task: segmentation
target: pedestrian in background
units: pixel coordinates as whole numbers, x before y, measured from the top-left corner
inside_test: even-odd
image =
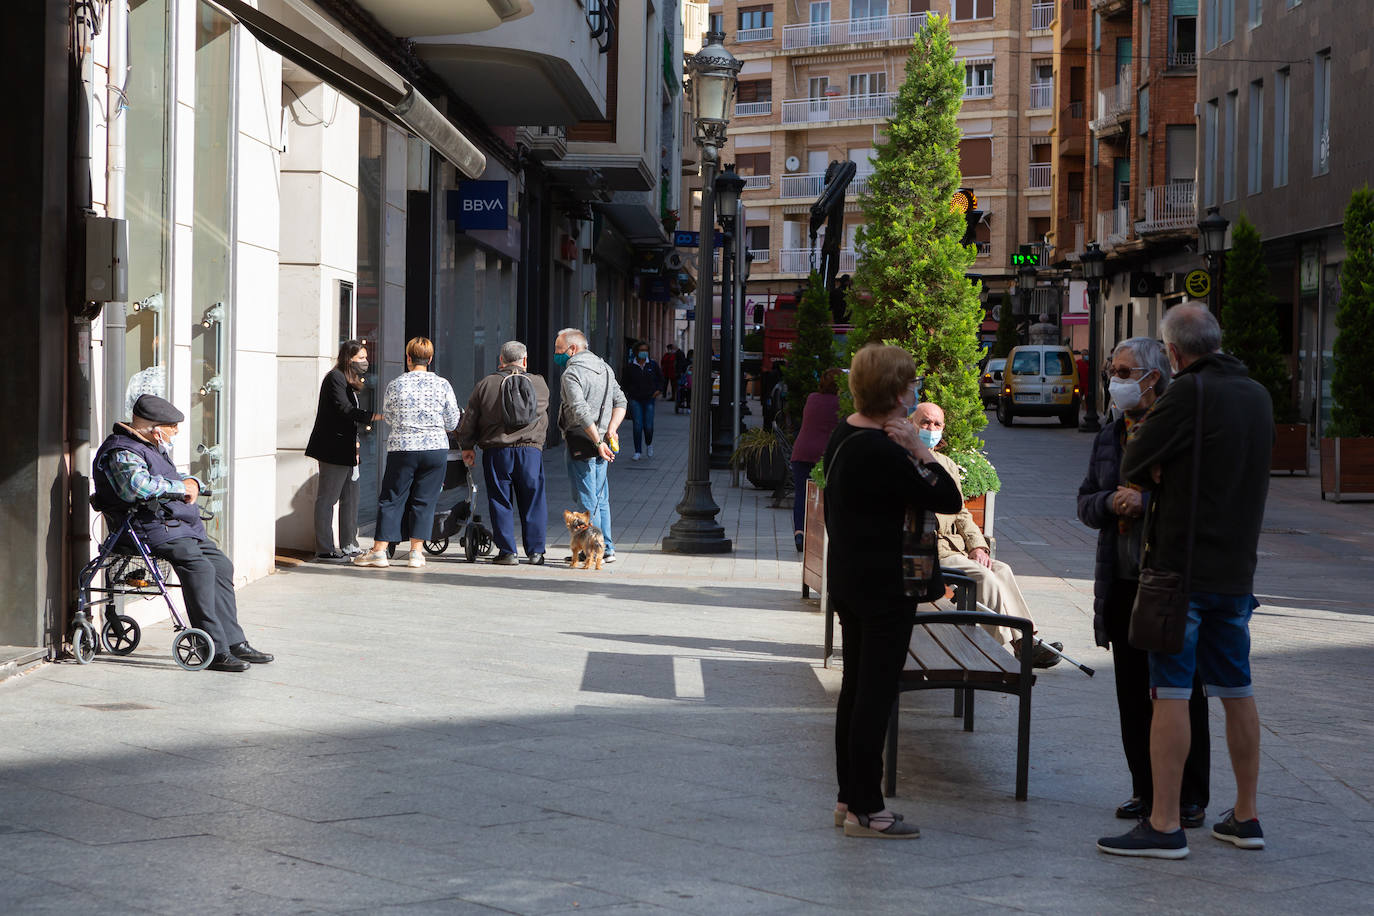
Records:
[[[1151,815],[1153,795],[1150,737],[1152,717],[1148,653],[1129,644],[1129,621],[1137,592],[1149,490],[1122,482],[1119,470],[1128,433],[1170,385],[1171,372],[1166,351],[1154,338],[1134,337],[1117,344],[1110,361],[1111,395],[1120,415],[1096,436],[1087,474],[1078,491],[1078,517],[1084,524],[1099,531],[1094,572],[1094,629],[1096,644],[1112,651],[1122,745],[1131,779],[1132,796],[1115,810],[1117,818],[1137,819]],[[1179,818],[1183,827],[1201,827],[1209,799],[1210,738],[1206,697],[1196,676],[1188,708],[1191,741],[1182,776]]]
[[[816,464],[820,459],[831,436],[839,421],[839,407],[838,386],[844,372],[836,367],[822,372],[817,391],[808,395],[804,405],[802,423],[792,447],[791,460],[794,488],[793,515],[795,544],[798,552],[803,551],[806,498],[806,484]]]
[[[430,339],[415,336],[405,346],[407,372],[386,385],[382,414],[389,427],[386,467],[383,476],[373,545],[371,550],[354,558],[355,565],[367,567],[388,567],[387,547],[409,535],[408,567],[424,567],[423,541],[431,535],[438,497],[442,487],[449,445],[447,431],[456,429],[462,414],[449,381],[429,371],[434,349]]]
[[[675,398],[676,393],[678,352],[674,344],[669,343],[660,361],[660,366],[665,382],[665,399],[671,400]]]
[[[567,328],[557,333],[553,361],[563,370],[560,382],[561,401],[559,421],[567,449],[567,468],[574,503],[590,515],[591,524],[601,529],[605,544],[604,563],[614,562],[615,553],[612,536],[607,472],[614,455],[610,442],[615,440],[626,411],[627,399],[614,377],[611,367],[589,350],[586,335],[578,329]]]
[[[1190,744],[1188,705],[1199,673],[1209,696],[1220,697],[1225,712],[1227,743],[1236,783],[1236,803],[1212,829],[1213,837],[1245,849],[1263,849],[1264,840],[1257,814],[1260,727],[1250,671],[1250,618],[1258,603],[1252,593],[1259,537],[1266,503],[1274,432],[1271,397],[1236,358],[1221,352],[1221,331],[1216,319],[1205,306],[1189,303],[1172,307],[1164,317],[1161,330],[1175,376],[1170,387],[1128,435],[1121,470],[1127,483],[1151,489],[1154,503],[1146,520],[1144,566],[1188,577],[1188,609],[1182,649],[1176,653],[1150,652],[1150,684],[1154,702],[1150,739],[1154,804],[1149,818],[1125,835],[1100,838],[1097,849],[1110,854],[1176,859],[1188,855],[1187,838],[1179,820],[1181,780]],[[1200,436],[1200,460],[1194,461],[1195,434]]]
[[[632,423],[634,449],[631,460],[638,461],[647,450],[648,457],[653,457],[654,416],[656,397],[661,394],[665,386],[663,373],[657,363],[650,359],[647,344],[641,343],[636,346],[633,360],[627,365],[623,373],[623,389],[628,400],[628,408]]]
[[[494,540],[499,551],[493,562],[498,565],[517,564],[514,534],[514,509],[518,506],[521,521],[522,541],[530,565],[544,565],[545,559],[547,512],[542,454],[548,426],[549,387],[540,375],[528,373],[527,346],[520,341],[507,341],[500,349],[498,370],[476,383],[456,435],[463,460],[470,469],[475,465],[474,446],[480,447]]]
[[[370,421],[372,414],[361,408],[358,393],[363,387],[369,367],[367,349],[361,340],[348,340],[341,345],[335,365],[326,375],[321,384],[315,421],[305,451],[306,456],[317,460],[319,466],[314,514],[314,526],[317,560],[338,560],[362,553],[357,541],[358,481],[358,425]],[[336,547],[334,528],[334,511],[337,504],[338,510]]]
[[[908,509],[953,514],[962,506],[958,486],[940,466],[906,418],[918,401],[916,364],[909,354],[894,345],[869,344],[854,355],[848,380],[856,411],[836,426],[823,457],[826,472],[825,513],[829,542],[828,562],[830,595],[842,627],[843,677],[837,706],[835,744],[839,789],[835,820],[849,837],[918,838],[919,829],[887,808],[881,789],[883,746],[900,674],[908,653],[917,602],[944,595],[944,584],[936,565],[924,596],[908,596],[903,571],[904,530]]]

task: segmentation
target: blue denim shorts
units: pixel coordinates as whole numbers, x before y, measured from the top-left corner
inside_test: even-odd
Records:
[[[1149,665],[1151,693],[1155,699],[1190,699],[1195,671],[1199,672],[1208,697],[1235,698],[1253,696],[1249,659],[1250,639],[1248,626],[1254,609],[1259,606],[1253,595],[1230,595],[1202,592],[1191,593],[1183,650],[1173,655],[1149,652]]]

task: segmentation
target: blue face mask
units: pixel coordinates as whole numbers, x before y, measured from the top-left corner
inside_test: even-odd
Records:
[[[553,362],[557,368],[562,369],[566,367],[570,358],[570,354],[565,352],[563,353],[555,353],[553,357]]]
[[[638,362],[643,363],[647,362],[648,358],[648,353],[643,351],[636,353],[636,358]]]
[[[934,449],[942,439],[943,430],[936,430],[918,429],[918,436],[921,442],[929,449]]]

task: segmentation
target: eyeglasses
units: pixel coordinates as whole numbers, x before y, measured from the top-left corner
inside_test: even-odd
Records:
[[[1144,368],[1132,367],[1119,367],[1110,371],[1110,373],[1113,377],[1124,380],[1130,380],[1134,373],[1138,373],[1145,374],[1152,370]]]

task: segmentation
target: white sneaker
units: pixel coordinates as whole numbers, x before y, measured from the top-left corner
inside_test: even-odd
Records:
[[[632,461],[640,461],[642,456],[640,452],[635,452],[632,456]]]
[[[377,552],[369,551],[360,554],[352,559],[353,565],[361,567],[369,567],[384,568],[389,567],[390,563],[388,558],[385,552]]]
[[[651,444],[646,446],[646,453],[648,457],[653,458],[654,454],[653,446]]]
[[[616,557],[615,553],[608,553],[603,556],[603,563],[608,564],[614,563]]]
[[[420,551],[412,551],[407,560],[408,567],[413,568],[423,568],[426,564],[426,560],[424,554]]]

